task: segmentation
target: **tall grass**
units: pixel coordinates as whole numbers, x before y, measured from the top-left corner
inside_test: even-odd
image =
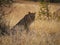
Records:
[[[30,25],[31,27],[29,27],[30,30],[29,31],[28,33],[26,33],[26,29],[24,29],[24,27],[23,27],[24,25],[23,26],[17,26],[17,28],[15,28],[16,29],[13,35],[12,32],[13,30],[8,30],[10,32],[10,35],[2,35],[2,36],[0,36],[0,45],[60,45],[60,22],[58,22],[54,20],[51,21],[48,20],[46,21],[46,20],[44,20],[44,18],[46,16],[46,19],[48,18],[47,15],[45,15],[46,14],[46,12],[40,12],[42,13],[41,15],[38,16],[41,16],[41,19],[43,19],[43,20],[41,20],[38,18],[38,20],[36,20]],[[23,28],[23,31],[19,30],[20,28]],[[52,15],[51,16],[49,15],[49,17],[51,17]],[[49,19],[52,19],[52,18],[49,18]],[[42,15],[42,14],[44,14]],[[33,25],[35,25],[33,26]],[[44,8],[45,8],[45,7]],[[43,16],[43,17],[42,17]]]

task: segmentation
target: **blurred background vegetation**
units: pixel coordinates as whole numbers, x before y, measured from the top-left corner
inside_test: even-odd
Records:
[[[59,3],[60,1],[60,0],[29,0],[32,1],[43,1],[41,2],[46,1],[48,1],[54,3]]]
[[[43,2],[46,1],[55,3],[60,2],[60,0],[26,0],[29,1],[36,1],[34,2],[39,1]],[[0,0],[0,5],[5,4],[9,4],[15,1],[13,0]],[[22,1],[23,0],[21,0],[21,1]]]
[[[28,0],[30,1],[45,1],[56,2],[60,2],[60,0]],[[5,2],[6,3],[10,3],[11,1],[15,1],[13,0],[0,0],[0,3]],[[22,1],[23,0],[21,0],[21,1]],[[27,1],[27,0],[26,0],[26,1]]]
[[[5,4],[10,4],[14,1],[12,0],[0,0],[0,6],[4,6],[3,5],[5,6]]]

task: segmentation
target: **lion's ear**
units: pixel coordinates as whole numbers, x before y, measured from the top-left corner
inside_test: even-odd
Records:
[[[36,14],[36,11],[35,13],[27,12],[30,14]]]
[[[29,13],[30,15],[30,12]]]

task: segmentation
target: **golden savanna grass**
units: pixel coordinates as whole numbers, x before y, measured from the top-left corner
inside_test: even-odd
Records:
[[[26,29],[23,30],[24,31],[16,30],[15,34],[13,35],[11,34],[9,35],[0,36],[0,45],[60,45],[60,21],[55,20],[51,19],[49,20],[47,19],[47,16],[46,19],[44,20],[44,17],[42,16],[42,19],[41,20],[38,17],[36,17],[35,21],[32,22],[31,25],[29,26],[29,29],[30,29],[28,33],[26,32]],[[27,8],[23,10],[23,12],[21,12],[22,15],[20,16],[23,17],[23,12],[26,12],[24,10],[26,10]],[[18,8],[16,9],[16,7],[15,8],[16,10],[13,10],[16,11],[17,10],[19,12],[19,9],[18,8],[20,7],[18,6]],[[24,8],[23,6],[21,7],[22,9],[21,10]],[[17,15],[15,16],[18,17]],[[17,4],[15,6],[18,5]],[[11,15],[13,15],[13,13]],[[22,28],[24,28],[23,26]],[[20,12],[19,15],[20,15]],[[30,11],[29,9],[28,9]],[[15,14],[15,12],[14,13]],[[16,14],[18,14],[16,13]],[[20,17],[19,18],[20,19]],[[18,3],[19,4],[19,3]],[[26,5],[25,6],[26,6]],[[36,5],[35,5],[36,6]],[[28,7],[28,6],[27,7]],[[33,8],[33,7],[32,7]],[[18,10],[17,10],[18,9]],[[31,10],[32,10],[32,9]],[[51,10],[52,10],[52,9]],[[36,11],[36,10],[35,11]],[[25,13],[24,13],[25,14]],[[12,17],[12,16],[11,16]],[[10,18],[9,18],[10,19]],[[15,19],[15,18],[14,18]],[[17,19],[18,20],[18,19]],[[13,21],[13,20],[12,20]],[[16,21],[15,21],[16,22]],[[21,27],[20,27],[21,28]]]

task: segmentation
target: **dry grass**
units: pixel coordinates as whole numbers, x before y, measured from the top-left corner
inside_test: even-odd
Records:
[[[46,21],[40,20],[36,20],[36,21],[32,23],[30,27],[30,31],[27,33],[26,34],[26,30],[25,30],[21,32],[19,31],[21,30],[17,30],[15,34],[13,35],[11,34],[10,36],[8,35],[0,37],[0,45],[58,45],[56,44],[60,45],[60,30],[59,26],[60,28],[60,23],[55,21],[48,21],[44,20]]]
[[[42,19],[42,20],[40,20],[38,19],[34,21],[30,26],[30,31],[28,33],[26,33],[26,30],[24,29],[24,31],[21,32],[20,30],[16,30],[16,31],[14,35],[11,34],[9,35],[2,36],[0,37],[0,45],[60,45],[60,22],[58,22],[54,20],[51,20],[49,21],[49,20],[44,20]],[[21,17],[19,17],[20,16],[20,12],[19,9],[20,9],[20,7],[22,8],[21,10],[23,9],[23,10],[26,10],[27,8],[25,9],[23,6],[22,7],[21,6],[17,8],[15,8],[16,10],[13,11],[16,11],[18,9],[18,11],[17,12],[19,12],[19,16],[18,16],[19,18]],[[13,14],[13,12],[12,12],[12,15],[14,15],[14,16],[17,17],[18,14],[15,16],[15,14],[16,12],[14,12],[14,14]],[[26,11],[22,11],[22,14],[23,14],[23,12],[26,12]],[[30,7],[28,7],[28,10],[30,11],[29,9]],[[17,18],[14,18],[14,20],[17,19],[18,20]],[[17,6],[19,6],[20,4],[18,3],[18,5]],[[33,5],[31,10],[33,9]],[[12,22],[14,22],[13,19]],[[35,9],[34,9],[35,12]],[[35,7],[36,5],[34,7]],[[28,5],[28,4],[27,4]],[[16,7],[16,6],[15,6]],[[23,8],[22,8],[23,7]],[[24,15],[25,15],[25,14]],[[22,15],[21,15],[22,16]],[[12,16],[11,16],[12,17]],[[9,19],[10,19],[10,18]],[[16,22],[16,21],[15,22]],[[20,28],[21,28],[21,27]]]

